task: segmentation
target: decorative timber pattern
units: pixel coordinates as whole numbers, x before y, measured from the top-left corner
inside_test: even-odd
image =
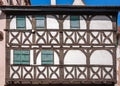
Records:
[[[58,65],[44,66],[39,65],[23,66],[17,66],[11,65],[10,67],[12,74],[10,75],[10,79],[14,81],[14,80],[18,80],[18,82],[22,80],[30,80],[28,79],[35,80],[39,80],[39,83],[45,83],[49,82],[54,83],[59,82],[60,84],[62,79],[64,84],[64,82],[68,82],[69,80],[76,81],[74,82],[79,83],[83,81],[84,83],[84,81],[95,82],[92,80],[99,81],[106,83],[106,80],[109,81],[109,82],[114,80],[113,71],[113,70],[112,66],[103,66],[99,65],[97,66],[93,65],[89,66],[89,68],[85,65],[66,65],[62,66]],[[62,75],[60,71],[63,70],[64,72],[64,74]],[[50,80],[56,80],[55,82],[51,82]],[[61,74],[62,76],[60,76]]]
[[[113,30],[100,30],[96,31],[88,30],[90,31],[82,30],[83,31],[79,30],[72,30],[74,31],[68,30],[61,30],[63,31],[57,30],[48,30],[50,31],[46,30],[47,31],[41,30],[37,30],[34,32],[31,31],[33,30],[26,30],[28,31],[23,30],[17,31],[19,30],[8,30],[9,38],[10,38],[8,44],[9,45],[12,47],[17,46],[15,47],[20,46],[27,46],[31,47],[35,45],[37,46],[38,44],[38,46],[43,45],[60,45],[61,41],[63,45],[81,45],[79,46],[86,45],[110,45],[108,46],[116,44],[114,37],[115,35]],[[63,39],[60,38],[62,35]],[[35,39],[32,38],[34,37]]]

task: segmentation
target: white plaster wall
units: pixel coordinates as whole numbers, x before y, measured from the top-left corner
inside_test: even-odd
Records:
[[[29,19],[27,18],[29,17],[31,20],[31,16],[30,16],[26,17],[26,29],[32,29],[32,25]]]
[[[11,20],[10,25],[10,29],[16,29],[16,17],[15,17]]]
[[[81,15],[80,17],[80,29],[87,29],[87,25],[85,20]]]
[[[70,29],[70,16],[68,16],[64,21],[63,25],[63,29]],[[86,24],[85,20],[81,15],[80,17],[80,29],[86,29]]]
[[[3,34],[3,39],[4,40],[0,41],[0,86],[4,86],[5,84],[5,66],[6,68],[5,63],[5,57],[6,59],[5,55],[5,51],[6,53],[5,48],[5,40],[6,36],[5,38],[5,33],[4,29],[6,29],[6,18],[5,14],[1,13],[3,14],[0,14],[0,30]]]
[[[73,65],[86,64],[86,57],[84,53],[78,50],[69,50],[65,56],[64,60],[64,64],[68,64],[71,65],[72,64]]]
[[[112,56],[108,51],[104,50],[98,50],[94,51],[95,52],[91,55],[90,60],[90,64],[94,65],[98,64],[96,65],[113,65],[113,60]]]
[[[112,29],[112,23],[110,19],[106,16],[96,16],[94,17],[93,17],[90,23],[90,29],[95,29],[102,30],[100,29],[104,30],[102,29],[108,29],[108,30]]]
[[[64,21],[63,25],[63,29],[70,29],[70,17],[68,16]]]
[[[10,29],[16,29],[16,17],[13,17],[13,18],[10,23]],[[29,19],[26,17],[26,28],[24,29],[32,29],[32,25]],[[29,15],[29,17],[30,17],[30,16]]]
[[[54,16],[48,15],[46,16],[47,24],[47,29],[59,29],[59,25],[57,21]]]

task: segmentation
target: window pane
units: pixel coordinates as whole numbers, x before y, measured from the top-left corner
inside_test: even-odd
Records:
[[[36,16],[36,28],[45,28],[45,17],[43,16]]]
[[[42,64],[53,64],[54,60],[53,57],[53,51],[49,50],[42,50],[42,52],[40,53],[42,53],[41,57],[42,61]]]
[[[22,56],[21,59],[22,61],[26,61],[29,62],[29,55],[20,55]]]
[[[72,29],[76,29],[80,28],[80,21],[79,16],[71,16],[70,19],[70,25]]]
[[[21,50],[22,54],[26,54],[29,55],[30,53],[30,51],[24,51],[26,50],[22,51]]]
[[[25,16],[18,16],[17,15],[16,20],[17,29],[25,29],[26,25],[26,23]]]

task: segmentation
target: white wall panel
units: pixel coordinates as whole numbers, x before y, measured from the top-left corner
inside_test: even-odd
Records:
[[[113,65],[113,61],[112,56],[108,51],[104,50],[98,50],[96,51],[91,55],[90,60],[90,64],[104,65]]]
[[[26,29],[32,29],[32,25],[29,19],[26,17]]]
[[[69,50],[66,55],[64,59],[64,64],[72,64],[76,65],[81,64],[86,64],[86,57],[84,53],[78,50]]]
[[[48,15],[47,18],[47,29],[59,29],[59,25],[56,19],[52,16]]]
[[[10,29],[16,29],[16,17],[15,17],[11,20],[10,25]]]
[[[106,16],[96,16],[94,17],[93,17],[90,23],[90,29],[112,29],[112,21]]]

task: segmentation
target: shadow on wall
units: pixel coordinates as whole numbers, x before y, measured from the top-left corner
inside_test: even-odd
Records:
[[[0,19],[6,19],[6,17],[4,13],[0,10]]]
[[[7,18],[6,17],[2,11],[0,11],[0,20]],[[3,33],[4,32],[0,31],[0,41],[2,41],[4,37],[3,38]]]
[[[0,30],[0,41],[4,40],[3,39],[3,34]]]

